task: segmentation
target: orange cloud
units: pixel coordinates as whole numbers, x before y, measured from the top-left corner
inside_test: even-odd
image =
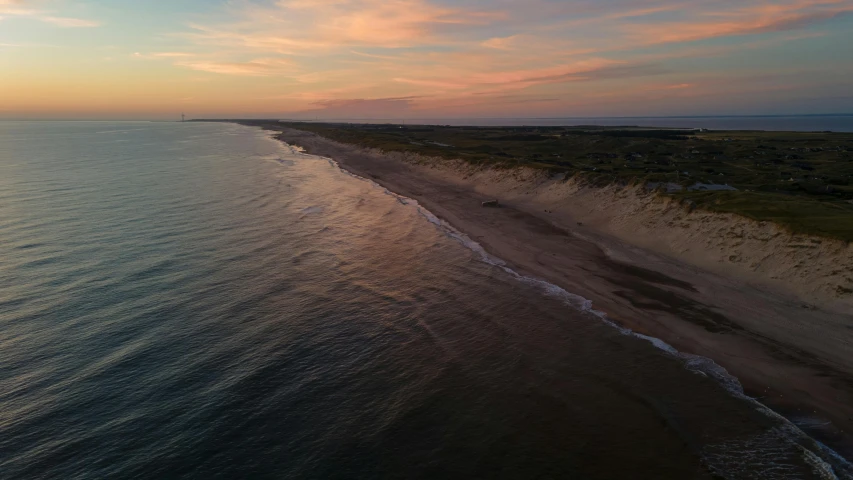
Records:
[[[750,35],[799,29],[853,12],[853,2],[845,0],[832,0],[826,1],[750,5],[729,11],[702,13],[694,19],[676,22],[633,24],[625,26],[621,29],[633,40],[651,44],[689,42],[720,37]]]
[[[99,22],[91,20],[70,17],[56,16],[52,12],[26,7],[35,3],[29,0],[0,0],[0,22],[5,18],[28,18],[61,27],[68,28],[83,28],[100,26]]]
[[[218,25],[192,24],[194,31],[188,37],[199,43],[228,44],[273,51],[284,54],[303,54],[311,51],[360,46],[391,48],[409,47],[431,41],[436,42],[443,41],[436,31],[439,27],[483,24],[503,16],[497,12],[472,11],[454,7],[438,6],[426,0],[280,0],[272,8],[249,4],[232,14],[239,21]]]
[[[101,25],[100,22],[89,20],[76,18],[52,16],[50,15],[46,15],[36,17],[41,21],[62,27],[71,28],[86,28],[97,27]]]
[[[269,76],[277,74],[284,74],[293,73],[293,66],[292,62],[281,59],[257,59],[246,62],[220,62],[205,60],[189,60],[176,62],[176,65],[182,66],[194,70],[228,75],[249,76]]]

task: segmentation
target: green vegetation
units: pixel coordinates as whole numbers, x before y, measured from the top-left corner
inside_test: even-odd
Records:
[[[578,174],[596,183],[664,182],[670,186],[670,196],[693,202],[697,207],[713,211],[736,213],[756,220],[776,222],[796,233],[808,233],[851,241],[853,237],[853,134],[744,131],[710,131],[613,127],[472,127],[295,123],[268,123],[263,126],[270,128],[280,125],[312,132],[341,142],[388,151],[407,151],[425,155],[509,168],[520,166],[546,169],[570,177]],[[733,187],[738,191],[690,191],[698,184]]]

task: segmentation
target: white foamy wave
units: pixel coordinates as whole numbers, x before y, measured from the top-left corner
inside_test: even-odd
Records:
[[[418,208],[419,213],[428,221],[433,224],[437,226],[442,226],[442,223],[440,219],[427,210],[423,208]]]
[[[653,337],[634,332],[627,329],[623,329],[625,334],[631,335],[636,337],[647,341],[653,345],[657,348],[671,354],[678,354],[678,350],[673,347],[664,341],[655,337]]]
[[[804,478],[803,467],[809,468],[812,475],[807,478],[818,478],[822,480],[838,480],[838,476],[831,465],[810,450],[793,440],[798,435],[785,424],[768,430],[761,434],[743,438],[737,438],[721,443],[706,446],[702,452],[703,460],[713,472],[722,478],[758,478],[770,480],[787,480]]]
[[[521,282],[534,287],[540,289],[545,295],[560,299],[565,304],[579,311],[591,314],[602,319],[606,319],[606,313],[593,309],[593,302],[583,297],[569,292],[558,286],[542,280],[531,277],[524,276],[513,270],[505,267],[504,270]]]
[[[380,189],[384,193],[397,199],[402,205],[411,206],[417,209],[417,212],[428,221],[440,229],[445,235],[458,241],[466,247],[479,255],[481,260],[487,263],[496,266],[503,267],[507,264],[502,260],[487,253],[480,244],[473,240],[465,234],[457,230],[451,225],[438,217],[424,207],[416,200],[396,193],[368,178],[360,176],[341,167],[339,163],[333,159],[326,157],[317,157],[327,161],[333,166],[345,174],[358,179],[369,183],[376,188]],[[520,278],[521,276],[507,268],[506,271],[511,271],[515,276]]]
[[[267,138],[279,144],[285,146],[289,150],[291,154],[296,155],[306,155],[305,150],[303,147],[297,145],[293,145],[280,140],[279,140],[278,136],[282,133],[277,131],[271,130],[262,129],[261,132],[267,136]]]
[[[425,208],[417,203],[417,201],[409,199],[409,201],[415,204],[419,213],[431,223],[436,226],[447,236],[457,241],[470,250],[479,255],[481,261],[496,266],[500,267],[509,272],[516,273],[507,267],[506,263],[502,260],[489,254],[479,243],[473,240],[465,234],[457,230],[449,224],[441,219]],[[520,277],[516,274],[515,277]]]
[[[311,207],[304,208],[301,212],[305,215],[316,214],[322,213],[323,212],[325,208],[321,206],[313,206]]]

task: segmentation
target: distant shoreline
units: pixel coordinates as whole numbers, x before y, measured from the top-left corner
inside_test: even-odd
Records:
[[[853,362],[839,363],[844,351],[820,352],[829,345],[820,346],[798,334],[801,323],[809,322],[812,329],[823,323],[827,328],[850,319],[831,306],[805,308],[792,294],[736,277],[706,272],[669,257],[625,243],[594,222],[594,217],[580,213],[591,198],[612,193],[591,191],[575,193],[576,204],[565,208],[558,199],[549,202],[545,184],[533,188],[536,179],[524,178],[524,173],[465,170],[454,166],[420,166],[416,159],[398,155],[383,155],[331,141],[312,134],[268,124],[268,128],[280,132],[279,140],[306,148],[306,152],[332,158],[353,173],[378,182],[390,190],[417,200],[431,211],[473,238],[492,254],[509,262],[516,271],[543,279],[593,301],[595,308],[606,312],[610,318],[631,329],[666,341],[681,351],[712,358],[741,380],[748,394],[789,417],[809,420],[800,427],[849,458],[853,457],[853,409]],[[505,208],[483,209],[479,203],[499,197]],[[538,198],[525,193],[531,188],[540,189]]]
[[[277,120],[300,122],[374,124],[440,125],[463,126],[589,126],[667,128],[707,128],[713,130],[729,131],[822,132],[829,131],[843,133],[853,132],[853,113],[847,114],[764,115],[715,115],[693,116],[627,116],[605,117],[532,117],[504,118],[486,117],[456,118],[342,118],[313,119],[304,117],[291,119],[283,118]]]

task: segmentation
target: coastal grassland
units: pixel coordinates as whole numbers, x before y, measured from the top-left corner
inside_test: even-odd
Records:
[[[502,168],[526,167],[542,169],[568,178],[578,176],[597,184],[644,182],[661,185],[663,192],[696,208],[737,214],[759,221],[771,221],[797,233],[811,234],[853,242],[853,134],[818,132],[712,131],[655,128],[579,126],[573,127],[483,127],[267,122],[266,129],[281,126],[307,131],[344,143],[385,151],[410,152],[429,157],[463,160],[472,164]]]
[[[687,192],[674,195],[692,201],[700,208],[716,212],[737,214],[758,221],[769,221],[782,226],[793,233],[813,235],[853,242],[853,203],[828,199],[818,199],[805,195],[784,195],[756,192]]]

